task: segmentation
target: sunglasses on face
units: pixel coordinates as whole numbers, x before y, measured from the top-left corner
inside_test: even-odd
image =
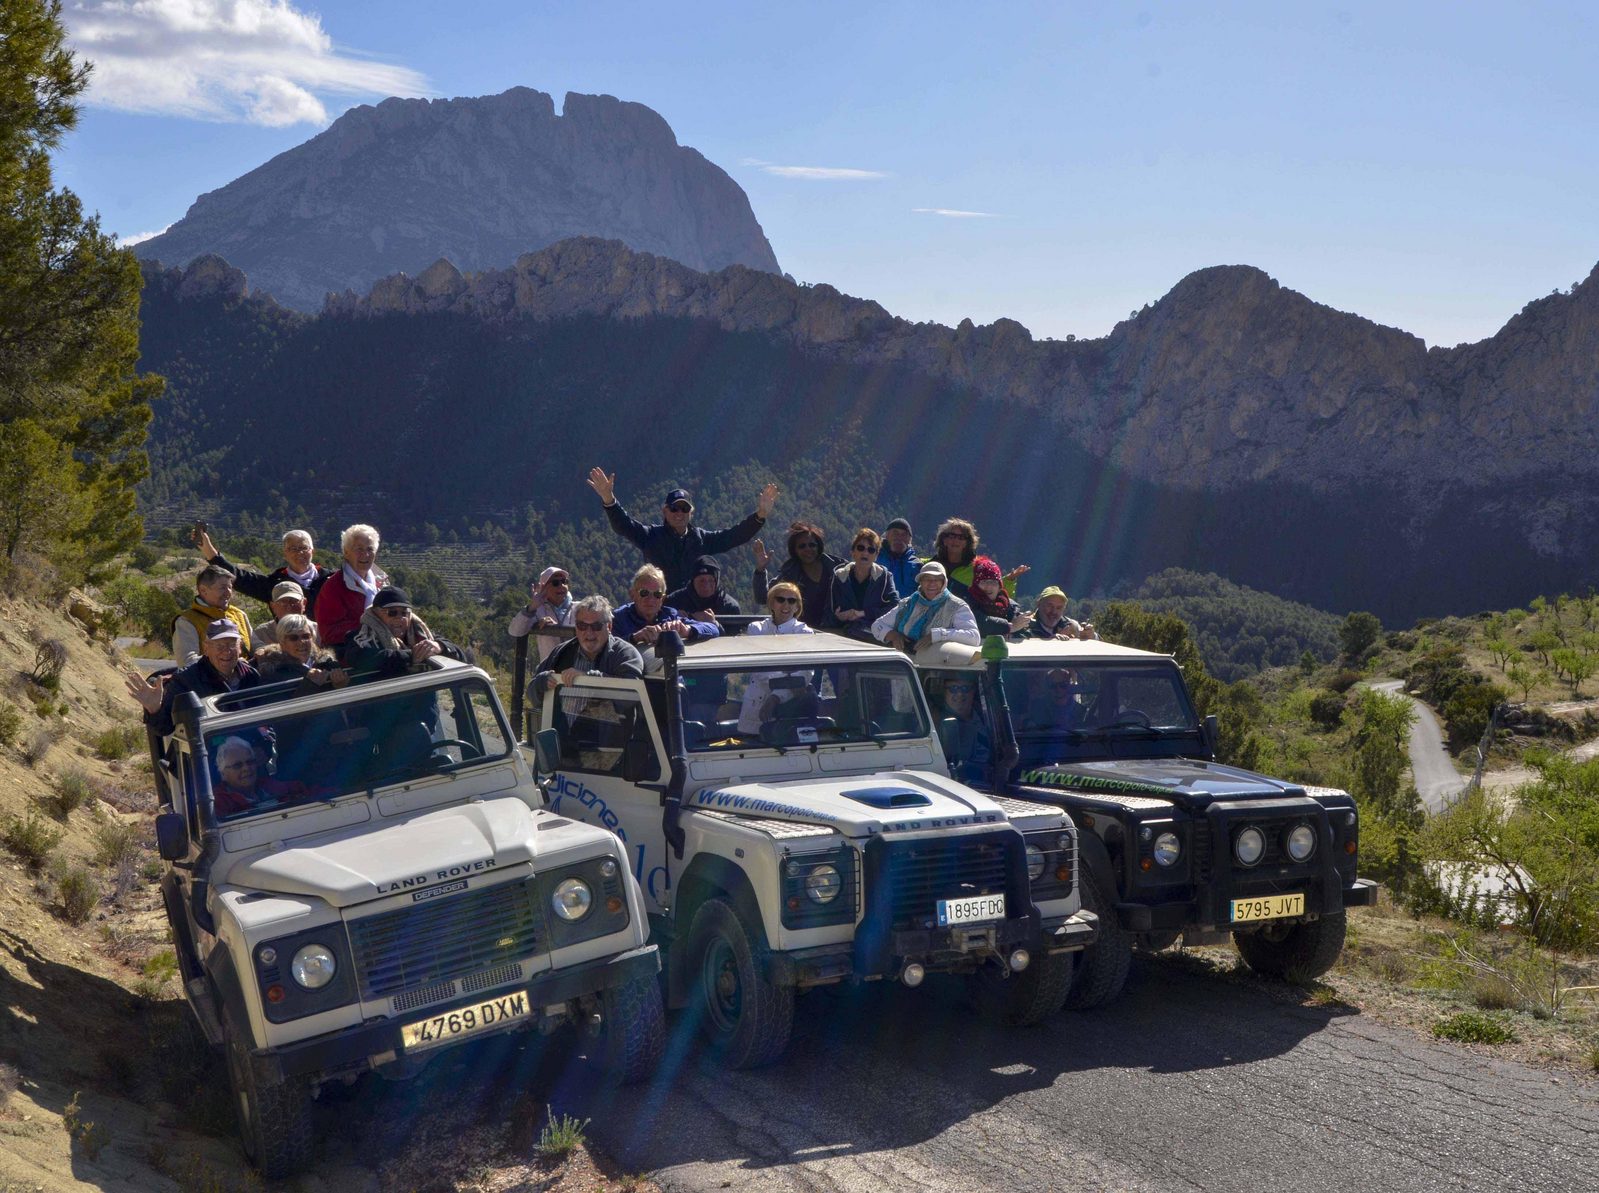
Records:
[[[959,531],[949,531],[940,536],[941,539],[952,539],[965,541],[969,541],[971,536],[965,532]]]
[[[769,598],[771,604],[780,605],[793,605],[798,604],[798,598],[792,596],[778,595]]]
[[[663,590],[643,589],[637,592],[637,597],[641,599],[652,598],[662,598],[665,594]]]
[[[290,641],[312,641],[313,635],[307,632],[305,633],[298,633],[285,635],[285,640]]]
[[[575,621],[575,629],[579,632],[603,632],[607,627],[607,623],[601,622],[595,622]]]
[[[403,607],[387,607],[379,610],[380,615],[386,617],[404,617],[409,615],[410,610]]]
[[[567,587],[570,581],[564,577],[553,577],[547,582],[550,586],[561,587]]]
[[[975,691],[974,687],[967,685],[949,685],[946,689],[947,694],[952,695],[971,695]]]
[[[670,505],[667,507],[670,512],[681,513],[692,513],[694,507],[688,502],[679,501]]]
[[[856,544],[853,549],[857,553],[861,553],[871,555],[875,555],[879,553],[879,548],[865,544]]]

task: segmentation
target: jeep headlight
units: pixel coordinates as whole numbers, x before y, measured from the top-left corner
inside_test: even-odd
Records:
[[[842,889],[842,878],[838,868],[828,862],[814,868],[805,877],[804,888],[807,895],[812,901],[821,904],[827,904],[836,899]]]
[[[337,968],[337,962],[332,950],[321,944],[313,943],[302,947],[293,956],[290,967],[291,974],[296,983],[307,990],[317,990],[327,985],[334,978]]]
[[[1153,847],[1153,856],[1156,863],[1164,868],[1175,864],[1181,854],[1181,843],[1177,833],[1167,830],[1156,837]]]
[[[552,896],[552,907],[556,914],[565,921],[572,922],[580,920],[587,915],[593,903],[593,893],[589,885],[579,878],[572,877],[564,880],[557,885]]]
[[[1265,837],[1259,828],[1251,826],[1242,830],[1235,839],[1234,846],[1235,859],[1244,866],[1253,866],[1261,860],[1265,851]]]
[[[1047,860],[1044,851],[1034,844],[1028,843],[1025,851],[1028,876],[1031,881],[1037,881],[1043,874]]]
[[[1316,835],[1314,830],[1309,824],[1299,824],[1290,830],[1286,837],[1285,848],[1290,858],[1295,862],[1304,862],[1314,854],[1316,846]]]

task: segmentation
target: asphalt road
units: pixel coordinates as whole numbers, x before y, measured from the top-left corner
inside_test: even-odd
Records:
[[[1426,704],[1403,693],[1401,680],[1373,682],[1371,688],[1408,699],[1416,715],[1410,727],[1408,749],[1414,781],[1420,798],[1429,814],[1437,814],[1446,809],[1465,788],[1469,779],[1457,772],[1446,747],[1445,735],[1434,713]]]
[[[1063,1015],[1035,1029],[1008,1031],[974,1021],[951,989],[818,991],[801,999],[797,1038],[784,1062],[753,1072],[723,1072],[705,1060],[683,1018],[674,1018],[674,1053],[652,1086],[602,1093],[570,1077],[552,1092],[556,1105],[592,1118],[590,1133],[627,1171],[648,1172],[667,1190],[1017,1190],[1050,1189],[1357,1191],[1509,1190],[1562,1192],[1599,1186],[1599,1082],[1559,1076],[1375,1023],[1344,1007],[1308,1008],[1276,1001],[1261,989],[1193,971],[1178,959],[1139,959],[1126,995],[1101,1011]]]

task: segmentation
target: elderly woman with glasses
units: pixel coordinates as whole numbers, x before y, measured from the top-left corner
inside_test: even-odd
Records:
[[[836,625],[832,613],[833,574],[845,561],[825,552],[822,529],[802,521],[796,521],[790,526],[786,541],[788,556],[778,570],[778,580],[792,584],[800,591],[806,609],[811,610],[811,624],[819,629]],[[758,539],[753,545],[756,564],[753,581],[756,604],[767,604],[769,553]]]
[[[261,765],[254,746],[242,737],[230,737],[217,748],[216,763],[219,780],[214,789],[214,806],[217,814],[223,816],[262,811],[301,801],[316,794],[303,783],[269,778],[261,774]]]
[[[342,687],[348,683],[348,673],[338,666],[332,653],[320,649],[316,639],[315,624],[302,614],[292,613],[277,619],[278,641],[257,648],[251,657],[264,682],[275,683],[297,678],[306,680],[315,687],[331,686]]]
[[[955,642],[975,647],[981,644],[981,635],[970,607],[962,600],[948,591],[944,567],[935,560],[924,563],[917,576],[918,589],[876,620],[872,626],[873,636],[886,644],[913,654],[921,646]]]
[[[746,635],[811,634],[815,631],[800,618],[805,606],[798,586],[786,581],[778,581],[766,593],[770,616],[750,624],[745,631]],[[772,679],[790,675],[781,671],[754,673],[743,694],[738,725],[740,733],[751,735],[759,733],[763,719],[770,716],[773,706]]]
[[[717,637],[722,633],[716,622],[689,618],[674,607],[665,604],[666,584],[664,573],[659,567],[647,564],[635,573],[630,589],[631,601],[614,610],[614,633],[642,649],[653,647],[663,631],[671,630],[680,634],[685,642]]]
[[[973,578],[973,567],[978,554],[979,536],[974,524],[962,518],[950,518],[939,526],[935,542],[934,560],[944,566],[950,592],[963,600],[967,600]],[[1014,596],[1018,578],[1030,571],[1030,565],[1019,565],[1002,576],[1002,585],[1009,595]]]
[[[850,637],[866,641],[873,641],[871,626],[881,616],[896,605],[900,598],[889,570],[878,562],[882,539],[873,529],[863,528],[857,531],[851,547],[852,562],[840,565],[833,573],[831,600],[834,621]]]

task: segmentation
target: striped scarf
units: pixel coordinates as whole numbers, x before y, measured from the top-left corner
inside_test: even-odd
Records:
[[[925,631],[930,620],[949,599],[950,595],[947,586],[932,601],[924,597],[918,589],[903,601],[896,616],[894,629],[913,643],[919,641]]]

